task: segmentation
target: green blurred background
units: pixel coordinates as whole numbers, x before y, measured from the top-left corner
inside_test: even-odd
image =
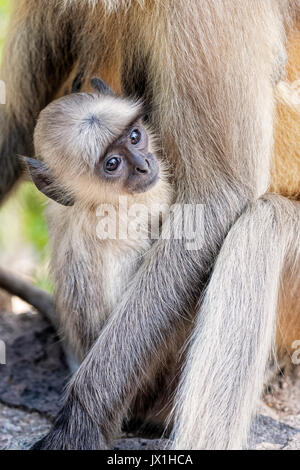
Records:
[[[47,225],[43,215],[45,203],[45,198],[39,193],[36,190],[31,183],[22,183],[14,193],[0,209],[0,265],[8,268],[17,273],[26,277],[31,280],[34,284],[51,291],[51,285],[48,279],[48,270],[49,254]],[[0,61],[2,57],[2,51],[12,6],[12,0],[0,0]]]
[[[9,22],[9,16],[11,9],[12,1],[10,0],[0,0],[0,58],[2,54],[2,49],[6,31],[8,20]]]

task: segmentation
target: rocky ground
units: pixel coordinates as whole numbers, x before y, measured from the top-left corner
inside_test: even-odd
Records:
[[[40,315],[30,313],[19,315],[1,312],[0,317],[0,339],[6,342],[6,365],[0,365],[0,450],[28,449],[33,442],[45,434],[51,425],[51,421],[59,409],[61,393],[68,377],[68,371],[59,342],[53,330],[43,319]],[[265,449],[300,450],[300,368],[298,367],[286,376],[278,377],[269,389],[261,408],[261,415],[253,430],[253,443],[252,448]],[[115,444],[115,449],[161,449],[163,445],[162,441],[131,438],[123,438]]]

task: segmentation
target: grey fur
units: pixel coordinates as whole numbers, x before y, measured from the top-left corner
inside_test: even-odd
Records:
[[[0,202],[14,185],[22,173],[22,166],[16,154],[29,155],[33,152],[32,139],[33,131],[37,117],[40,111],[50,100],[54,98],[67,74],[67,70],[71,67],[75,59],[76,36],[73,37],[73,25],[70,24],[69,17],[62,17],[61,12],[57,5],[48,3],[43,0],[27,1],[21,0],[18,4],[10,29],[10,33],[6,41],[1,76],[6,85],[7,95],[7,104],[0,109],[1,132],[0,145],[0,163],[1,167],[0,182]],[[41,56],[48,59],[41,61]],[[56,67],[59,62],[61,67]]]
[[[256,410],[267,375],[267,367],[271,359],[276,361],[276,352],[275,337],[277,325],[277,310],[279,293],[282,276],[286,265],[292,277],[298,276],[300,259],[300,203],[290,201],[279,196],[269,195],[253,203],[231,229],[218,257],[210,282],[206,290],[194,331],[190,340],[185,368],[176,400],[176,420],[174,432],[175,440],[174,447],[182,449],[238,449],[246,444],[252,418]]]
[[[13,72],[7,82],[11,89],[8,95],[10,109],[5,140],[9,138],[9,152],[3,151],[1,161],[5,163],[16,142],[21,146],[24,135],[31,139],[34,115],[52,98],[65,72],[66,80],[62,94],[68,88],[79,68],[89,74],[106,71],[110,77],[119,76],[126,92],[145,98],[150,110],[149,118],[160,138],[160,144],[171,164],[177,203],[206,203],[206,238],[201,252],[189,253],[182,242],[160,240],[146,258],[71,383],[64,406],[52,431],[37,448],[99,448],[109,444],[120,430],[121,423],[134,398],[153,381],[156,371],[166,366],[169,350],[178,351],[178,335],[185,337],[191,326],[192,314],[209,277],[216,257],[230,228],[246,208],[268,190],[270,161],[272,153],[274,105],[274,82],[282,69],[282,53],[291,16],[299,6],[299,0],[250,0],[241,4],[240,0],[170,1],[97,0],[84,2],[73,0],[55,3],[61,11],[52,13],[50,2],[21,0],[19,9],[21,20],[13,30],[5,60]],[[233,359],[228,345],[235,331],[235,324],[225,328],[221,316],[217,317],[217,338],[224,337],[226,370],[219,361],[203,363],[203,377],[208,380],[205,411],[199,404],[201,396],[191,402],[189,395],[179,394],[178,429],[177,447],[242,447],[256,400],[243,393],[248,385],[259,396],[274,325],[274,300],[277,295],[279,263],[264,256],[264,281],[270,286],[272,303],[264,310],[261,320],[256,316],[251,323],[252,333],[244,336],[244,354],[254,353],[251,361],[259,367],[251,384],[242,364]],[[260,249],[271,255],[276,253],[276,240],[280,255],[287,245],[280,234],[276,235],[270,248],[259,237],[261,223],[268,234],[271,228],[264,225],[265,211],[256,210],[245,215],[245,225],[250,218],[252,231],[245,256]],[[223,268],[229,280],[234,280],[235,263],[230,253],[248,238],[233,227],[233,246],[230,234],[224,249],[229,259],[221,257],[215,273],[220,286],[224,282],[220,272]],[[240,298],[247,298],[255,307],[263,295],[257,286],[256,267],[250,259],[254,284],[248,283],[248,265],[241,274],[244,283],[238,292],[236,285],[229,284],[236,296],[235,305],[240,306]],[[203,337],[202,329],[212,332],[214,311],[208,297],[199,313],[197,330],[203,340],[202,349],[207,357],[216,338]],[[188,368],[183,390],[190,389],[194,396],[193,376],[198,380],[199,374],[197,363]],[[230,315],[236,316],[213,277],[211,288],[218,298],[217,306],[226,304]],[[233,390],[234,370],[243,381],[234,389],[235,399],[228,405],[228,390]],[[198,405],[205,427],[194,421]],[[10,183],[7,175],[3,180],[4,193]],[[58,74],[49,81],[48,74],[52,69]],[[186,411],[193,402],[189,423]],[[197,435],[186,435],[186,430],[194,429]],[[266,337],[266,346],[255,341]],[[72,41],[72,52],[64,47]],[[240,428],[237,424],[246,409]],[[298,227],[291,226],[295,238]],[[258,362],[259,350],[265,356]],[[19,139],[12,139],[15,128]],[[242,309],[241,320],[248,315]],[[226,397],[224,403],[220,396],[223,391]],[[242,348],[238,338],[236,349]],[[25,38],[25,48],[19,46]],[[48,58],[41,63],[40,56]],[[24,121],[29,123],[24,130]]]
[[[97,338],[107,319],[120,299],[143,260],[143,256],[151,247],[149,215],[139,215],[140,239],[128,235],[123,241],[116,232],[115,239],[99,239],[97,233],[97,208],[104,204],[113,210],[112,223],[117,222],[114,216],[118,216],[118,225],[124,223],[127,215],[119,207],[119,196],[126,197],[128,209],[135,204],[144,204],[146,209],[151,210],[152,220],[158,227],[161,210],[152,210],[154,205],[165,204],[166,211],[173,195],[163,170],[163,163],[158,164],[154,151],[152,135],[143,128],[145,144],[140,148],[128,145],[129,130],[138,126],[135,122],[141,113],[141,107],[136,101],[114,96],[107,96],[106,88],[103,93],[90,94],[86,93],[74,94],[56,100],[43,110],[39,116],[34,135],[35,149],[41,161],[27,158],[33,181],[41,192],[57,202],[49,202],[48,215],[52,253],[51,265],[55,288],[55,296],[61,333],[67,341],[67,345],[80,363],[84,358]],[[131,151],[141,159],[151,156],[160,170],[160,179],[144,193],[127,192],[127,187],[117,179],[107,181],[101,169],[107,150],[113,155],[120,153],[127,162]],[[68,193],[73,195],[71,205],[65,201]],[[144,183],[144,172],[136,176]]]

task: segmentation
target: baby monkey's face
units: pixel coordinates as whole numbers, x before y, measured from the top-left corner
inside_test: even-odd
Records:
[[[154,138],[142,121],[143,112],[141,104],[135,100],[114,95],[105,83],[99,79],[93,79],[92,83],[96,93],[77,93],[65,96],[48,105],[40,114],[34,134],[35,151],[39,159],[26,159],[34,184],[47,196],[64,205],[72,205],[77,202],[84,203],[114,202],[121,195],[128,194],[132,195],[149,191],[158,181],[162,166],[154,153]]]
[[[147,131],[140,120],[131,126],[115,141],[109,146],[105,154],[101,158],[95,169],[102,180],[114,182],[116,186],[120,185],[120,189],[133,193],[139,193],[147,191],[158,182],[159,174],[159,165],[157,159],[154,154],[149,151],[149,136]]]

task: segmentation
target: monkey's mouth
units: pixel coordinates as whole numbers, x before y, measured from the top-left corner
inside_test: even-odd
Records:
[[[156,168],[154,172],[153,170],[150,175],[149,173],[147,176],[133,176],[130,181],[127,187],[128,191],[132,194],[137,193],[143,193],[148,191],[154,187],[158,182],[160,178],[159,177],[159,172]]]

